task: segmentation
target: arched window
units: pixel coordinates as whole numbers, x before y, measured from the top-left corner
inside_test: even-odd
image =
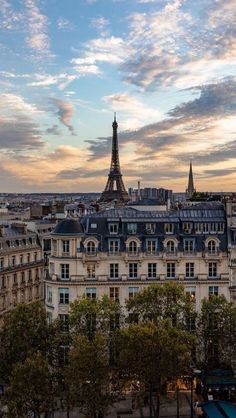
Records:
[[[95,243],[93,241],[89,241],[87,244],[87,253],[90,254],[95,254],[96,250]]]
[[[138,249],[137,242],[135,241],[130,241],[128,248],[129,253],[133,254],[137,254]]]
[[[166,245],[167,251],[167,253],[174,253],[175,249],[174,241],[170,240],[169,240]]]
[[[211,254],[215,254],[217,250],[216,246],[216,242],[215,240],[211,240],[208,242],[208,246],[207,249],[208,247],[208,252]]]

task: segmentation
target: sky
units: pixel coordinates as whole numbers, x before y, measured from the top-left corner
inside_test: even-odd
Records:
[[[200,191],[235,191],[236,187],[236,0],[0,0],[0,192],[77,192],[102,191],[105,186],[110,164],[113,113],[117,111],[121,169],[126,187],[137,187],[137,181],[141,180],[141,187],[163,187],[178,191],[185,191],[187,185],[189,164],[192,159],[195,187]]]

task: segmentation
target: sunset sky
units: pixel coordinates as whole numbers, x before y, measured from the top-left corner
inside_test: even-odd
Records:
[[[11,0],[0,0],[0,192],[77,192],[102,191],[105,185],[110,163],[113,112],[116,111],[119,125],[120,160],[126,187],[137,187],[137,181],[141,180],[141,187],[166,187],[178,191],[184,191],[187,185],[189,162],[192,158],[195,184],[199,191],[236,191],[236,0]]]

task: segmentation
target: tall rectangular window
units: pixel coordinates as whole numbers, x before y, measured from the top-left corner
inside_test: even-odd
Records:
[[[192,286],[190,287],[186,287],[185,289],[185,293],[193,300],[195,300],[196,296],[196,287]]]
[[[167,263],[167,278],[175,278],[175,263]]]
[[[69,254],[70,250],[70,241],[68,240],[63,240],[62,243],[62,252],[68,254]]]
[[[115,279],[119,278],[119,264],[117,263],[114,263],[110,264],[110,278],[117,278]]]
[[[119,287],[110,287],[110,299],[116,302],[119,302]]]
[[[58,289],[59,291],[59,304],[61,304],[68,305],[69,303],[69,288],[60,288]]]
[[[192,229],[192,224],[188,222],[183,222],[183,232],[186,234],[190,234]]]
[[[146,233],[149,234],[154,234],[155,232],[155,223],[147,223],[146,226]]]
[[[208,292],[209,296],[209,297],[214,296],[218,296],[219,292],[219,287],[217,286],[209,286]]]
[[[94,263],[91,263],[87,264],[87,274],[88,278],[95,278],[96,272],[96,265]]]
[[[189,253],[195,252],[194,251],[195,247],[195,243],[194,239],[185,239],[184,238],[183,243],[184,252]]]
[[[188,263],[186,263],[186,278],[194,278],[194,263],[192,262]]]
[[[138,277],[138,264],[136,263],[129,263],[129,278],[133,279]]]
[[[110,234],[118,234],[118,231],[119,227],[118,223],[110,223],[109,226],[109,230]]]
[[[96,299],[96,288],[92,288],[90,287],[91,288],[86,288],[86,297],[90,299]]]
[[[148,278],[156,278],[157,276],[157,264],[155,263],[148,263]]]
[[[127,226],[127,233],[130,234],[136,234],[137,232],[137,224],[135,223],[128,223]]]
[[[61,279],[64,280],[68,280],[70,278],[69,271],[69,264],[61,264]]]
[[[109,242],[109,253],[112,254],[117,254],[119,251],[120,243],[118,239],[110,239]]]
[[[217,276],[217,263],[215,262],[209,262],[208,269],[208,277],[211,278],[216,278]]]
[[[128,296],[129,300],[134,298],[135,296],[139,291],[139,287],[129,287],[128,290]]]
[[[47,287],[47,302],[51,303],[52,301],[52,287],[48,286]]]
[[[0,268],[3,269],[4,267],[4,259],[2,256],[0,259]]]
[[[174,230],[174,224],[170,223],[166,223],[164,226],[164,227],[165,234],[173,234]]]
[[[153,239],[147,239],[146,242],[146,247],[147,253],[152,254],[156,253],[157,249],[157,240]]]

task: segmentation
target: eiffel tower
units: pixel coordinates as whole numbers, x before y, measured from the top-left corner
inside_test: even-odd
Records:
[[[112,126],[113,128],[112,147],[111,165],[109,175],[108,173],[108,178],[105,189],[102,193],[98,201],[101,202],[110,202],[114,200],[125,203],[129,201],[130,199],[124,185],[120,168],[119,157],[118,139],[117,132],[118,124],[116,120],[116,114],[114,114],[114,120]]]

